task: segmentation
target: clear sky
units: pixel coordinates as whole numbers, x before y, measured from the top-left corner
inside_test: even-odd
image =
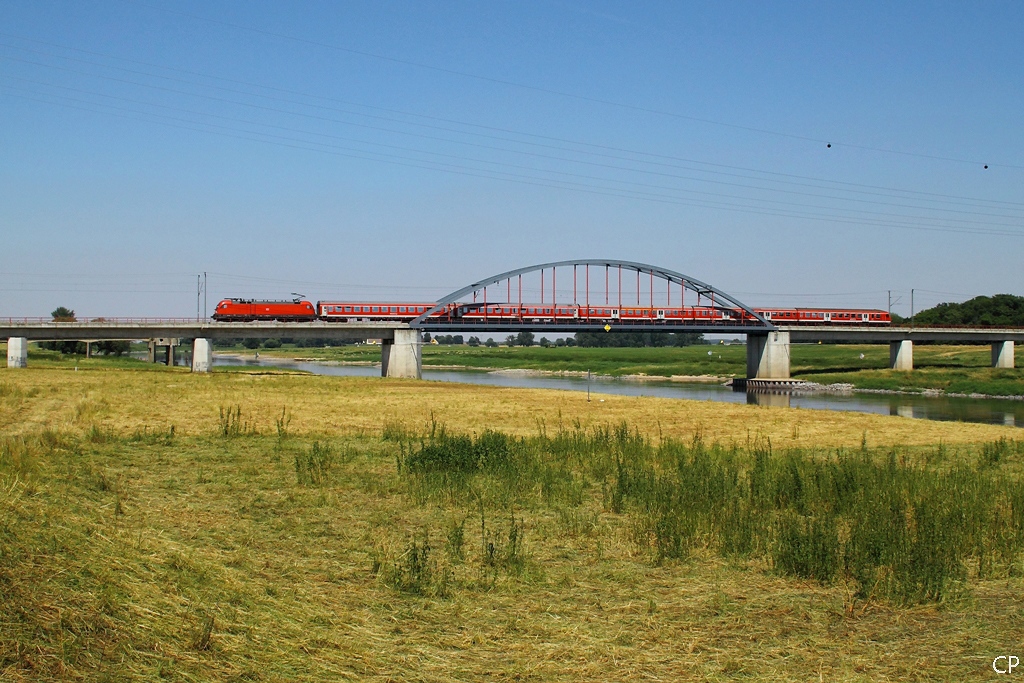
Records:
[[[247,296],[431,300],[487,275],[539,262],[576,258],[622,258],[675,269],[715,285],[749,304],[885,307],[893,289],[897,312],[908,314],[911,287],[917,309],[978,294],[1023,293],[1024,217],[1024,4],[1017,2],[826,3],[542,2],[353,2],[0,0],[0,316],[40,316],[63,304],[83,315],[190,315],[196,311],[195,275],[208,272],[210,297]]]

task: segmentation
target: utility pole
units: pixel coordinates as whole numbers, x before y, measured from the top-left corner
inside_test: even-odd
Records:
[[[197,321],[200,321],[207,316],[207,275],[205,271],[201,276],[197,274]],[[200,302],[202,305],[202,317],[200,317]]]
[[[912,287],[911,292],[911,319],[910,317],[911,328],[913,328],[914,320],[914,290]]]
[[[893,305],[898,305],[903,297],[899,296],[895,297],[895,300],[892,296],[892,290],[887,290],[888,294],[888,301],[889,299],[888,310],[891,318]]]

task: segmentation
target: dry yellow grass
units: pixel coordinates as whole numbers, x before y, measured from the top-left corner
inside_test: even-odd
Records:
[[[591,525],[582,531],[568,529],[562,510],[529,503],[514,510],[525,522],[529,564],[524,576],[503,575],[490,587],[475,584],[482,556],[477,509],[473,500],[420,501],[394,466],[396,445],[376,438],[383,423],[402,422],[420,430],[434,416],[458,431],[478,431],[486,427],[524,434],[578,420],[584,425],[626,422],[648,432],[688,437],[699,427],[708,438],[739,441],[761,434],[784,446],[859,445],[865,430],[872,445],[983,442],[1020,434],[1011,428],[921,421],[892,417],[614,396],[588,404],[579,393],[331,377],[31,369],[0,372],[0,438],[24,434],[33,462],[6,463],[0,494],[0,587],[9,597],[0,616],[0,680],[353,680],[388,681],[965,680],[987,677],[995,654],[1011,653],[1023,641],[1020,576],[975,581],[966,598],[904,609],[876,602],[850,604],[846,588],[778,577],[753,562],[728,562],[710,554],[657,566],[630,541],[630,517],[603,509],[599,491],[591,489],[576,512]],[[412,534],[428,528],[440,555],[446,528],[466,518],[466,558],[454,568],[459,586],[448,599],[404,595],[371,572],[375,547],[399,554]],[[297,485],[293,458],[323,434],[352,455],[337,465],[330,485],[319,489]],[[266,435],[284,406],[293,417],[288,438],[216,438],[220,407],[235,406]],[[134,439],[137,429],[166,433],[174,425],[174,439]],[[505,511],[496,505],[488,512],[491,526],[501,528]],[[96,424],[92,437],[62,440],[67,432],[83,434]]]
[[[0,403],[0,418],[8,433],[29,433],[43,428],[86,429],[94,424],[124,432],[144,427],[163,432],[173,426],[182,434],[208,434],[217,428],[220,408],[240,406],[243,419],[255,424],[262,433],[271,432],[284,407],[292,417],[291,430],[297,433],[342,434],[378,432],[386,422],[402,423],[418,431],[433,418],[459,431],[478,431],[488,427],[516,434],[535,434],[542,424],[550,431],[578,420],[582,426],[626,423],[655,438],[660,434],[688,438],[699,429],[707,440],[743,443],[754,437],[768,437],[777,446],[855,446],[866,436],[869,445],[911,445],[973,443],[1020,436],[1013,427],[965,423],[929,421],[861,413],[774,408],[723,403],[606,395],[588,402],[580,392],[488,387],[447,383],[299,375],[228,373],[197,375],[186,372],[138,372],[110,369],[74,371],[70,368],[31,368],[23,370],[0,370],[0,381],[9,397]]]

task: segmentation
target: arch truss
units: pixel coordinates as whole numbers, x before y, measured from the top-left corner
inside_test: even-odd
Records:
[[[506,330],[566,331],[605,330],[629,331],[761,332],[775,329],[772,323],[734,297],[704,282],[673,270],[631,261],[585,259],[544,263],[501,273],[478,281],[439,299],[435,305],[410,322],[411,327],[432,331],[469,330],[491,331]]]

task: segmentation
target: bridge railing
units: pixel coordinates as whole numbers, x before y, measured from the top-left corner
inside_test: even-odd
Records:
[[[56,320],[51,317],[0,317],[0,324],[10,325],[29,324],[73,325],[110,323],[129,324],[170,324],[209,323],[209,319],[198,319],[194,317],[186,318],[144,317],[107,317],[77,317],[73,320]]]

